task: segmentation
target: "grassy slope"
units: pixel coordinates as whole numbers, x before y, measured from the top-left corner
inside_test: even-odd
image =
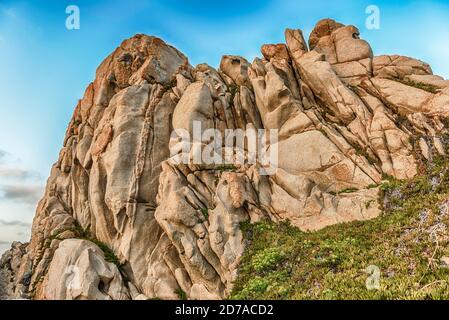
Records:
[[[408,182],[390,180],[382,185],[380,198],[384,208],[383,216],[373,220],[332,226],[318,232],[308,233],[302,232],[286,223],[276,224],[269,222],[264,222],[252,225],[246,224],[242,226],[248,245],[240,267],[240,272],[230,299],[449,299],[449,269],[441,266],[440,257],[449,255],[447,226],[449,226],[449,201],[445,202],[449,197],[449,173],[448,162],[437,158],[424,174]],[[368,290],[365,283],[369,275],[365,269],[371,265],[380,267],[380,290]]]

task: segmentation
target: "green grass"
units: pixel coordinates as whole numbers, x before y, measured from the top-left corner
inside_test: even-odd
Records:
[[[352,188],[347,188],[339,192],[339,194],[343,194],[352,193],[359,191],[359,189],[351,187]]]
[[[115,264],[119,269],[121,266],[121,265],[120,261],[111,248],[109,248],[109,246],[102,242],[94,238],[89,238],[85,240],[88,240],[94,243],[103,251],[105,258],[106,261]]]
[[[329,193],[335,196],[341,194],[345,194],[354,193],[358,191],[359,191],[359,189],[351,187],[352,188],[347,188],[342,190],[338,192],[330,191]]]
[[[449,209],[449,200],[446,207],[442,205],[449,197],[449,161],[439,157],[429,166],[426,173],[407,182],[392,179],[381,185],[380,200],[383,207],[383,215],[373,220],[337,225],[315,232],[303,232],[287,223],[262,222],[255,224],[246,223],[241,226],[247,242],[247,248],[241,262],[238,278],[229,299],[449,299],[449,269],[440,267],[440,257],[449,255]],[[380,290],[368,290],[366,284],[371,278],[367,269],[370,265],[380,268]]]
[[[370,155],[367,150],[362,148],[359,146],[355,144],[353,146],[358,156],[363,156],[371,165],[380,164],[379,160],[376,158]]]
[[[187,295],[182,289],[178,288],[179,289],[175,290],[175,294],[177,294],[179,299],[182,300],[187,300]]]
[[[438,87],[428,84],[421,83],[409,80],[394,79],[394,80],[399,82],[408,86],[410,86],[429,92],[435,94],[439,92]]]
[[[282,261],[285,256],[285,254],[276,247],[270,247],[255,255],[252,260],[252,267],[255,271],[260,272],[273,269],[275,267]]]
[[[231,95],[230,99],[230,103],[232,104],[234,103],[234,99],[239,89],[240,88],[236,85],[232,85],[229,87],[229,91]]]
[[[87,231],[82,228],[77,222],[74,227],[75,228],[70,229],[76,236],[76,238],[87,240],[94,243],[95,244],[103,251],[105,259],[105,261],[112,263],[114,263],[120,270],[121,264],[119,258],[115,255],[114,251],[106,244],[100,241],[94,237]]]
[[[208,220],[209,216],[209,209],[207,208],[201,208],[200,210],[206,220]]]
[[[221,165],[217,167],[217,170],[223,172],[234,172],[238,169],[237,168],[235,165],[231,164],[224,164],[226,165]]]

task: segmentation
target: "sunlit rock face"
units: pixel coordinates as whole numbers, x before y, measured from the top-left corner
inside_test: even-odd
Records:
[[[317,230],[333,224],[375,218],[381,213],[378,197],[378,186],[385,175],[405,180],[416,175],[422,162],[444,152],[440,138],[446,131],[444,119],[449,115],[449,82],[434,75],[426,63],[403,56],[373,56],[370,45],[359,37],[359,29],[327,19],[319,22],[311,34],[307,45],[301,30],[286,29],[286,44],[265,44],[261,49],[262,56],[251,63],[239,56],[224,56],[217,70],[203,63],[193,68],[183,54],[160,39],[139,34],[123,42],[98,68],[95,77],[76,107],[58,159],[52,169],[44,196],[38,205],[29,245],[16,244],[1,260],[5,289],[10,296],[38,299],[177,299],[184,296],[191,299],[223,299],[230,293],[245,246],[240,224],[268,219],[278,222],[287,220],[302,230]],[[278,165],[270,175],[262,175],[259,164],[235,164],[224,167],[202,164],[177,164],[170,161],[170,137],[175,128],[192,132],[194,121],[200,121],[203,130],[215,129],[224,134],[227,129],[277,129],[279,141],[267,146],[278,151]]]

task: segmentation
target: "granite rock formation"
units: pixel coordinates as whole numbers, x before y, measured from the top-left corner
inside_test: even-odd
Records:
[[[418,174],[421,164],[438,154],[444,154],[440,137],[446,131],[449,112],[449,82],[433,74],[430,65],[412,58],[400,56],[374,56],[370,44],[361,39],[357,28],[326,19],[318,23],[306,43],[301,30],[286,29],[286,43],[263,45],[262,56],[251,63],[239,56],[224,56],[217,70],[204,63],[193,68],[183,54],[160,39],[140,34],[124,41],[97,69],[96,76],[75,108],[58,160],[52,168],[43,199],[39,202],[29,244],[15,243],[2,259],[0,264],[9,283],[8,290],[11,296],[38,299],[177,299],[184,296],[190,299],[223,299],[230,293],[245,246],[240,223],[265,219],[276,221],[288,220],[302,230],[317,230],[330,225],[379,217],[378,187],[385,176],[408,180]],[[278,129],[278,167],[273,175],[260,175],[259,164],[222,167],[198,164],[175,164],[169,161],[170,134],[177,128],[191,132],[193,121],[201,121],[204,129],[213,128],[224,133],[226,129]]]

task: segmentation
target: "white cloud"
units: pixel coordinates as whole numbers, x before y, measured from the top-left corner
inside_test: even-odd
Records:
[[[23,227],[28,228],[32,225],[30,223],[26,222],[18,221],[16,220],[12,221],[8,221],[1,219],[0,220],[0,225],[8,227],[10,226]],[[1,239],[0,241],[1,243]]]
[[[39,180],[41,177],[39,173],[31,170],[29,170],[18,168],[12,168],[4,167],[0,166],[0,177],[3,181],[5,179],[21,181],[30,180]]]
[[[42,195],[43,191],[43,187],[34,185],[0,185],[0,200],[10,201],[22,203],[32,205],[36,205]]]
[[[7,152],[3,150],[0,149],[0,163],[2,163],[6,157],[7,156]]]
[[[17,165],[21,161],[13,158],[8,152],[0,149],[0,180],[3,184],[0,184],[0,200],[17,202],[21,202],[27,204],[35,205],[42,194],[43,188],[41,175],[36,171],[18,167]]]
[[[0,257],[5,251],[9,250],[12,242],[6,241],[0,241]]]

